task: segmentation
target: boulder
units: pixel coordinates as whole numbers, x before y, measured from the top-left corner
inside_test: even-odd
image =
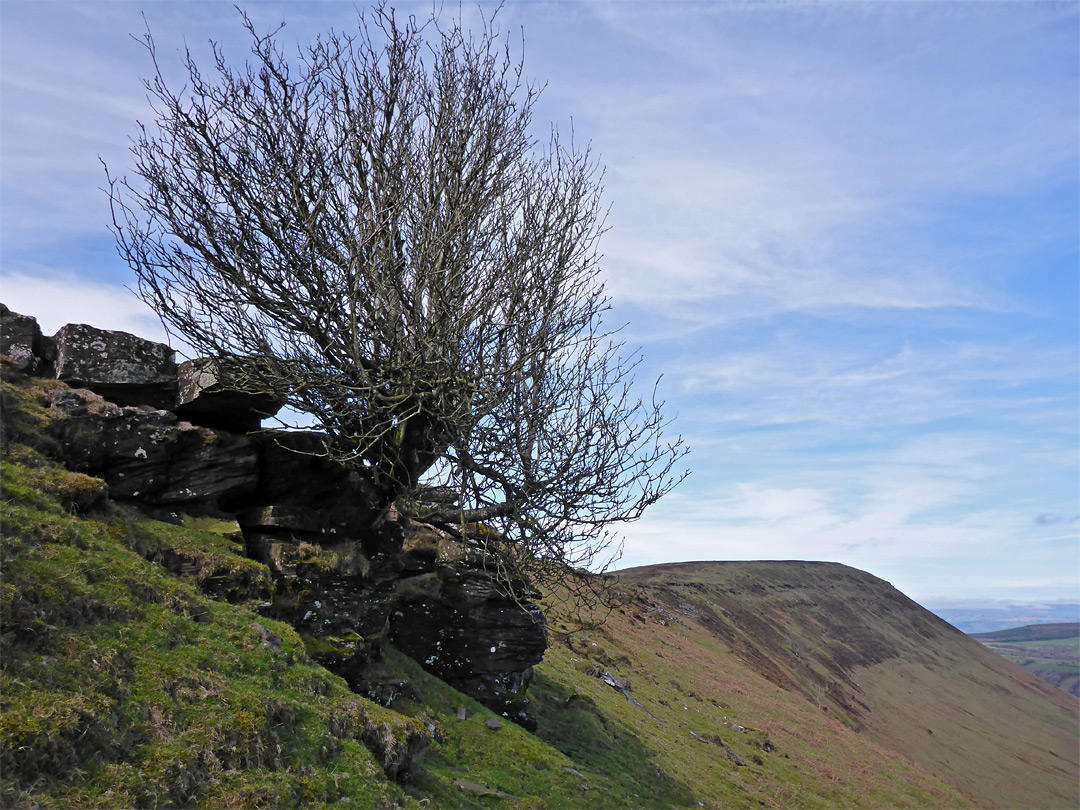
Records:
[[[310,657],[345,679],[355,691],[367,694],[380,687],[372,676],[371,665],[379,659],[387,627],[393,590],[401,570],[399,556],[380,549],[400,547],[400,537],[372,539],[372,534],[393,535],[395,526],[389,525],[357,535],[345,532],[313,531],[285,528],[279,524],[268,526],[245,525],[244,532],[248,555],[269,567],[277,585],[274,599],[264,612],[271,617],[289,623],[301,634]],[[289,513],[275,508],[248,512],[244,516],[263,513],[262,523],[275,523],[274,513],[284,516]]]
[[[240,432],[249,432],[259,428],[263,419],[270,418],[281,409],[283,402],[271,393],[254,393],[243,389],[250,385],[244,381],[248,373],[254,366],[254,360],[231,358],[212,359],[205,358],[182,363],[178,369],[178,403],[176,409],[178,415],[197,424]]]
[[[299,507],[318,514],[320,529],[330,533],[347,531],[362,532],[385,521],[391,505],[369,478],[364,477],[359,470],[350,470],[328,457],[326,435],[312,432],[266,431],[251,437],[259,447],[259,489],[253,504],[273,505],[275,509]]]
[[[0,354],[8,357],[18,371],[30,374],[41,373],[50,367],[56,358],[56,346],[52,340],[44,337],[35,318],[13,312],[4,304],[0,302]]]
[[[494,559],[475,551],[450,559],[441,554],[435,570],[398,580],[394,592],[388,637],[395,646],[420,663],[426,669],[494,711],[533,731],[536,727],[525,696],[534,665],[541,661],[548,642],[543,614],[532,600],[538,596],[519,580],[501,581],[494,572],[499,570]]]
[[[136,500],[142,504],[192,514],[219,514],[256,490],[257,460],[255,444],[246,436],[191,425],[172,413],[147,406],[122,406],[109,402],[100,395],[85,389],[55,388],[46,393],[52,416],[47,430],[59,443],[61,458],[70,469],[100,477],[109,484],[110,497],[120,500]]]
[[[174,351],[166,345],[143,339],[125,332],[104,330],[83,324],[67,324],[54,337],[57,349],[55,368],[56,377],[74,388],[88,388],[108,400],[122,406],[149,405],[155,408],[170,409],[175,407],[177,399],[177,370]]]

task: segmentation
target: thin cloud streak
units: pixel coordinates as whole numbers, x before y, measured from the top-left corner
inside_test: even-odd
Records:
[[[644,26],[640,7],[596,6],[596,14],[619,35],[652,49],[663,68],[649,81],[562,82],[560,100],[566,107],[589,110],[585,120],[601,142],[617,144],[608,181],[616,204],[607,256],[618,271],[610,287],[617,300],[663,312],[672,320],[719,323],[834,307],[915,309],[961,307],[997,310],[1011,306],[1000,293],[967,270],[975,260],[995,264],[997,240],[989,238],[980,256],[958,256],[945,240],[925,233],[927,218],[974,195],[1022,193],[1049,178],[1068,176],[1076,163],[1074,139],[1069,136],[1076,104],[1062,104],[1068,86],[1043,90],[1013,79],[1006,64],[973,90],[963,69],[966,61],[986,62],[985,43],[1001,37],[994,27],[958,39],[952,14],[894,15],[904,26],[897,37],[884,37],[884,22],[870,26],[882,42],[836,51],[781,34],[739,38],[739,15],[701,14],[701,6],[679,6],[658,15],[650,6]],[[847,9],[815,7],[826,35],[844,39]],[[1023,66],[1037,58],[1026,51],[1013,59]],[[791,25],[788,16],[772,14],[782,31]],[[649,229],[619,225],[648,221]]]

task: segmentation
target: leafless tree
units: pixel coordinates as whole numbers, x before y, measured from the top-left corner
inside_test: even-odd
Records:
[[[576,567],[601,568],[613,549],[611,524],[634,520],[686,474],[676,469],[686,451],[680,439],[664,441],[662,403],[633,393],[634,361],[601,319],[608,306],[598,271],[598,241],[604,230],[600,166],[592,154],[552,130],[546,142],[530,135],[539,87],[523,79],[522,66],[489,17],[475,36],[458,21],[402,19],[380,4],[349,34],[331,32],[287,57],[278,29],[264,35],[243,15],[253,55],[243,67],[231,67],[217,44],[206,72],[188,51],[185,86],[177,90],[164,77],[152,36],[144,37],[155,71],[146,84],[156,117],[132,139],[133,178],[108,177],[118,247],[138,278],[138,292],[171,330],[208,358],[252,358],[238,387],[277,394],[328,434],[327,454],[362,474],[381,509],[396,503],[401,513],[497,548],[509,567],[534,579]],[[455,494],[449,502],[422,495],[436,485]]]

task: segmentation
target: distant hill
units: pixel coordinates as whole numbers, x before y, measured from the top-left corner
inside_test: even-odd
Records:
[[[1072,622],[1061,622],[1063,623],[1031,625],[986,633],[974,633],[970,635],[983,642],[1016,642],[1043,641],[1069,639],[1076,639],[1080,634],[1080,623]]]
[[[724,649],[786,692],[796,693],[867,740],[887,748],[961,790],[977,804],[990,807],[1078,807],[1077,701],[971,639],[873,575],[837,564],[798,562],[703,562],[652,566],[621,571],[620,581],[640,587],[686,625],[703,628]]]
[[[989,633],[973,634],[976,639],[1000,655],[1016,663],[1047,681],[1074,695],[1080,696],[1080,623],[1061,623],[1032,625]]]

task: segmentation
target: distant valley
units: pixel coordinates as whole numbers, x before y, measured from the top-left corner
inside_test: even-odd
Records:
[[[1038,624],[1065,623],[1080,623],[1080,603],[1002,603],[962,606],[926,604],[926,608],[966,634],[978,634]]]
[[[1016,663],[1047,681],[1076,696],[1080,696],[1080,623],[1065,623],[1033,625],[987,633],[974,633],[973,637],[998,654]]]

